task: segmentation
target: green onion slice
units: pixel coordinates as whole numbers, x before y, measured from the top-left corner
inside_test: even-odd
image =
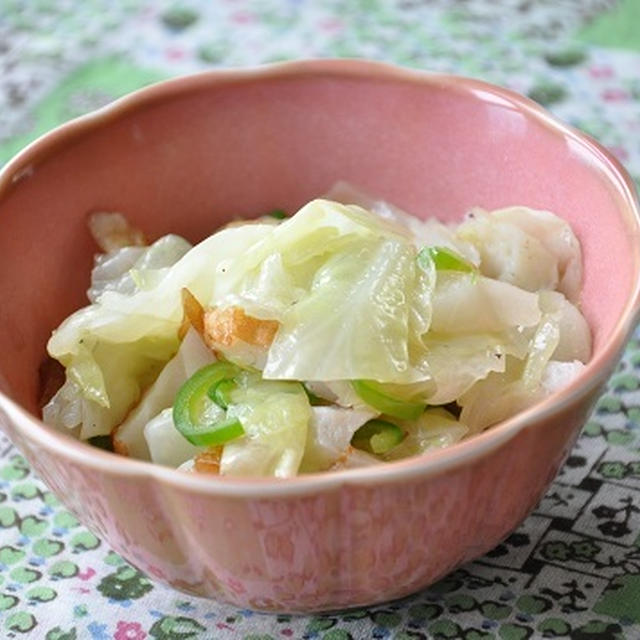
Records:
[[[429,247],[425,247],[418,253],[417,258],[418,263],[422,265],[430,260],[434,263],[436,270],[443,271],[445,270],[458,271],[469,273],[477,273],[477,268],[471,263],[455,252],[446,247],[433,246]]]
[[[237,387],[237,385],[233,379],[225,378],[216,383],[208,389],[207,393],[208,397],[212,400],[219,406],[224,409],[227,409],[232,402],[231,394]]]
[[[286,212],[282,209],[275,209],[266,214],[276,219],[282,220],[287,218],[288,216]]]
[[[424,403],[409,401],[395,398],[383,390],[379,384],[373,381],[359,380],[352,380],[351,384],[357,394],[365,403],[384,414],[403,419],[416,419],[423,413],[426,407]]]
[[[184,383],[177,393],[173,409],[173,420],[177,429],[188,441],[197,446],[206,446],[223,444],[244,434],[244,430],[240,421],[235,418],[231,419],[224,418],[215,420],[211,418],[211,394],[215,399],[217,386],[223,381],[232,382],[232,378],[240,372],[240,368],[228,362],[216,362],[200,369]]]
[[[405,435],[401,428],[390,422],[378,419],[373,419],[366,423],[356,431],[352,438],[351,443],[355,448],[378,455],[384,454],[396,446],[403,440]]]

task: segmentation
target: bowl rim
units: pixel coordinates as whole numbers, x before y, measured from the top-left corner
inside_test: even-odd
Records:
[[[0,170],[0,203],[20,180],[30,175],[35,166],[84,135],[138,110],[151,107],[167,98],[174,99],[213,85],[238,84],[284,79],[295,80],[314,78],[352,79],[367,82],[384,80],[435,87],[473,95],[478,100],[496,102],[519,111],[556,135],[572,141],[596,171],[603,174],[621,202],[619,210],[634,246],[635,279],[631,294],[609,337],[579,375],[564,388],[531,407],[469,439],[424,455],[362,468],[307,474],[285,479],[271,478],[209,476],[185,472],[103,451],[54,430],[0,391],[0,417],[12,424],[21,439],[52,451],[58,456],[84,466],[91,466],[104,474],[156,480],[161,484],[198,493],[231,497],[272,497],[335,490],[345,485],[356,486],[387,485],[430,477],[470,463],[498,448],[537,422],[569,409],[596,392],[608,378],[640,316],[640,206],[633,181],[617,159],[600,144],[587,135],[564,123],[535,102],[513,91],[474,78],[408,68],[382,62],[357,59],[311,59],[234,69],[214,69],[161,81],[134,91],[101,108],[56,127],[30,143]]]

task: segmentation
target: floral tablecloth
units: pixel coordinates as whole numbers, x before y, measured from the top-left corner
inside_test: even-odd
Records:
[[[326,616],[300,617],[259,614],[181,595],[144,577],[81,525],[42,484],[12,445],[0,436],[0,638],[120,640],[234,638],[258,640],[293,638],[344,640],[351,638],[523,639],[545,637],[578,640],[640,639],[640,335],[633,340],[569,459],[541,504],[519,529],[486,556],[462,568],[430,588],[400,602]],[[36,136],[57,124],[158,79],[217,66],[240,66],[303,57],[369,57],[415,67],[477,76],[526,93],[564,119],[598,138],[622,160],[637,181],[640,177],[640,2],[636,0],[352,0],[237,0],[162,2],[138,0],[0,0],[0,163]]]

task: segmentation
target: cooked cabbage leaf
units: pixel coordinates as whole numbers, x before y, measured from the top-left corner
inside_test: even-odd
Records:
[[[166,269],[174,264],[189,251],[192,245],[180,236],[170,234],[160,238],[149,247],[130,246],[115,250],[105,254],[98,254],[95,259],[95,263],[91,276],[91,285],[87,293],[90,302],[96,302],[105,291],[114,291],[129,295],[134,293],[137,288],[148,288],[148,282],[152,281],[156,282],[166,273]]]
[[[558,290],[574,303],[578,300],[582,281],[582,262],[580,245],[571,228],[567,222],[551,212],[516,206],[498,210],[488,213],[480,209],[474,209],[467,221],[458,227],[457,237],[472,243],[480,253],[480,268],[485,275],[511,283],[530,291],[537,291],[541,289]]]
[[[48,353],[67,368],[67,379],[73,381],[58,398],[68,403],[72,390],[78,390],[91,405],[81,402],[82,410],[75,413],[82,416],[82,438],[107,434],[122,421],[127,413],[138,400],[142,390],[153,381],[163,366],[177,351],[179,344],[177,333],[182,317],[181,289],[186,286],[200,300],[208,299],[213,285],[215,265],[228,256],[245,252],[271,229],[271,225],[249,225],[222,231],[210,237],[189,251],[172,266],[158,270],[162,274],[149,289],[141,290],[137,288],[131,292],[105,290],[94,303],[72,314],[54,332],[47,345]]]
[[[303,457],[311,411],[307,396],[300,383],[262,380],[258,373],[245,372],[234,380],[240,385],[231,394],[231,402],[227,411],[227,417],[239,419],[246,433],[246,437],[227,443],[224,447],[220,463],[220,474],[225,475],[235,475],[289,477],[296,475]]]
[[[204,449],[193,445],[189,442],[176,430],[173,420],[171,408],[167,408],[159,413],[144,426],[144,437],[148,447],[150,460],[155,463],[175,468],[192,459]]]
[[[392,461],[424,453],[430,450],[447,447],[462,439],[468,433],[468,428],[458,420],[449,412],[441,408],[429,408],[416,421],[393,421],[405,430],[406,435],[403,441],[383,456],[385,460]]]
[[[410,300],[417,283],[414,250],[410,245],[392,238],[359,243],[332,256],[316,273],[308,295],[291,308],[281,319],[281,326],[269,350],[264,372],[265,377],[274,379],[329,380],[366,378],[386,382],[409,383],[428,378],[428,372],[419,369],[410,361],[409,337]]]
[[[355,432],[360,427],[378,414],[368,409],[352,409],[333,406],[318,406],[312,408],[312,417],[310,421],[304,455],[300,468],[301,472],[325,471],[337,462],[348,456],[351,440]]]
[[[344,380],[365,377],[387,382],[408,383],[428,378],[418,345],[420,335],[427,330],[431,317],[431,297],[434,281],[432,275],[417,268],[415,262],[416,246],[383,221],[360,208],[316,199],[305,206],[292,218],[273,228],[271,233],[246,252],[219,264],[211,303],[217,305],[244,304],[246,312],[260,318],[277,320],[282,324],[269,350],[263,372],[266,379],[325,380]]]
[[[526,291],[506,282],[460,272],[448,271],[439,273],[433,299],[432,331],[446,333],[473,333],[498,332],[516,327],[529,327],[537,325],[541,317],[537,294]]]
[[[150,453],[153,460],[153,448],[163,448],[162,444],[153,445],[156,436],[161,437],[165,434],[164,421],[148,433],[145,426],[165,409],[172,407],[176,394],[183,383],[202,367],[215,361],[214,355],[206,346],[197,332],[191,328],[185,336],[176,354],[164,367],[153,384],[146,391],[139,402],[114,432],[114,441],[118,450],[138,459],[149,459]]]

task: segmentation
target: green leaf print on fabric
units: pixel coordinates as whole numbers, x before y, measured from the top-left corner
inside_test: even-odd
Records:
[[[77,633],[75,627],[70,629],[71,630],[65,631],[58,626],[49,630],[45,636],[45,640],[77,640]]]
[[[83,530],[72,537],[70,541],[70,545],[74,552],[87,551],[95,549],[100,546],[101,542],[95,535],[87,530]]]
[[[14,500],[21,500],[19,499],[29,500],[40,497],[42,496],[42,492],[36,484],[32,482],[26,482],[17,484],[12,488],[11,495]]]
[[[0,594],[0,612],[3,612],[13,608],[20,602],[19,598],[13,595],[4,593],[5,594]]]
[[[558,638],[568,636],[571,630],[571,626],[566,621],[559,618],[547,618],[538,624],[537,629],[545,638]]]
[[[581,40],[588,43],[605,47],[636,50],[640,52],[640,38],[638,34],[638,26],[640,22],[640,3],[636,0],[618,0],[609,10],[594,17],[578,35]]]
[[[30,568],[22,567],[17,567],[10,572],[10,576],[11,580],[17,583],[22,584],[29,584],[34,582],[43,576],[40,572]]]
[[[640,622],[640,574],[626,574],[617,576],[609,583],[601,598],[595,605],[593,609],[596,613],[605,615],[620,619],[624,618],[636,622]]]
[[[549,610],[553,607],[552,601],[542,597],[527,594],[518,598],[516,602],[516,607],[525,614],[538,614],[543,613]]]
[[[378,611],[372,614],[372,621],[377,625],[383,628],[394,628],[398,626],[402,621],[402,616],[396,612],[390,611]]]
[[[149,631],[149,635],[157,640],[189,640],[197,637],[199,633],[207,629],[194,619],[180,616],[178,617],[166,616],[155,622]]]
[[[71,529],[79,526],[79,522],[75,516],[69,512],[64,510],[60,510],[53,518],[53,523],[55,527],[62,529]]]
[[[151,582],[139,571],[127,565],[118,568],[117,571],[104,577],[100,582],[98,586],[98,591],[104,596],[116,600],[120,600],[139,599],[153,589]]]
[[[34,629],[37,625],[37,620],[33,615],[27,612],[19,611],[9,615],[4,622],[4,628],[9,631],[24,634],[28,633]]]
[[[5,528],[9,528],[14,526],[18,521],[18,514],[14,508],[2,505],[0,508],[0,527]]]
[[[354,639],[351,633],[344,629],[331,629],[322,635],[322,640],[354,640]]]
[[[24,551],[8,544],[7,546],[0,547],[0,564],[10,566],[15,564],[23,559],[26,555]]]
[[[619,624],[597,620],[593,620],[575,629],[571,634],[571,640],[626,640],[621,627]]]
[[[30,589],[26,592],[26,596],[29,600],[42,603],[51,601],[57,597],[57,594],[55,590],[49,587],[43,586],[37,586]]]
[[[518,624],[508,623],[500,626],[499,633],[500,640],[527,640],[533,636],[533,630],[529,627]]]
[[[331,628],[336,625],[337,620],[334,618],[326,616],[319,616],[311,619],[308,624],[306,630],[307,634],[315,633],[326,630]]]
[[[20,526],[20,531],[24,536],[31,537],[39,537],[51,526],[47,520],[30,515],[21,520]]]
[[[33,552],[37,555],[46,558],[52,557],[61,553],[64,549],[64,543],[60,541],[46,538],[42,538],[33,543]]]
[[[199,16],[197,12],[184,5],[175,5],[164,12],[162,16],[162,22],[169,28],[178,31],[180,31],[190,26],[197,21]]]
[[[550,81],[544,81],[536,84],[529,90],[528,95],[531,99],[539,103],[544,106],[548,106],[560,102],[565,99],[567,93],[566,89],[563,85]]]
[[[49,568],[49,574],[55,579],[66,579],[75,577],[78,574],[79,570],[78,566],[73,562],[66,560],[62,560],[55,563]]]
[[[459,625],[452,621],[447,619],[439,620],[433,623],[429,626],[429,630],[436,640],[446,640],[460,637],[462,629]]]
[[[0,479],[7,481],[18,480],[23,478],[29,475],[30,471],[28,464],[22,456],[18,455],[14,455],[9,460],[10,464],[0,467]]]
[[[544,57],[549,65],[557,67],[568,67],[575,66],[583,62],[586,57],[586,53],[583,48],[572,47],[547,53]]]

